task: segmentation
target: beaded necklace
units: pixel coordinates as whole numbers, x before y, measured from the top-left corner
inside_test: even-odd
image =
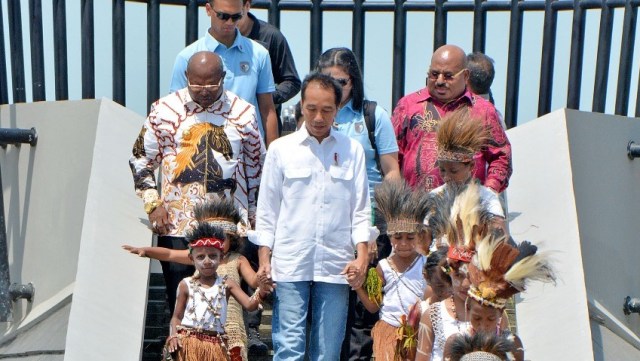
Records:
[[[455,320],[455,324],[458,330],[458,333],[461,333],[460,325],[461,321],[459,320],[456,308],[455,301],[453,296],[450,297],[451,301],[451,311],[453,315]]]
[[[221,319],[221,313],[223,298],[226,299],[226,282],[227,276],[223,276],[221,280],[218,291],[215,295],[208,297],[202,289],[199,280],[192,278],[190,281],[193,291],[191,294],[191,299],[192,307],[187,310],[187,312],[194,324],[195,328],[199,331],[209,331],[223,329],[223,325]],[[200,297],[200,302],[205,303],[206,307],[199,319],[196,313],[196,297]],[[215,287],[219,278],[218,275],[212,287]],[[207,317],[207,315],[214,316],[213,317]]]

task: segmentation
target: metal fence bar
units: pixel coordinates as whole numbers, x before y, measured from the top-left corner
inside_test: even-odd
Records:
[[[583,8],[580,4],[580,0],[574,0],[573,13],[572,32],[570,50],[569,77],[568,82],[567,108],[574,109],[579,109],[580,102],[582,70],[583,66],[584,43],[585,33],[586,14]]]
[[[21,103],[26,101],[25,84],[25,74],[24,65],[23,46],[22,33],[21,10],[19,1],[9,1],[8,4],[9,30],[9,34],[11,58],[11,62],[13,89],[13,103]]]
[[[147,29],[148,33],[147,40],[148,45],[147,52],[147,107],[159,98],[160,91],[159,90],[160,54],[159,56],[160,50],[160,19],[160,4],[159,0],[149,0],[147,8]]]
[[[0,6],[0,105],[9,103],[8,96],[8,80],[7,73],[6,58],[4,36],[4,19],[2,6]]]
[[[281,13],[279,7],[280,0],[272,0],[269,2],[268,9],[268,22],[272,25],[278,28],[280,28],[280,21]]]
[[[82,99],[91,99],[95,98],[95,63],[94,40],[94,29],[93,0],[83,0],[81,4],[81,48],[82,70]]]
[[[321,54],[322,49],[323,16],[321,7],[322,3],[322,0],[311,0],[312,4],[310,15],[310,69],[315,69],[317,60]]]
[[[435,0],[434,26],[434,38],[433,49],[434,51],[441,46],[446,44],[447,22],[447,17],[446,13],[444,9],[444,4],[446,0]]]
[[[362,7],[364,0],[354,0],[354,7],[352,19],[352,49],[357,59],[361,69],[361,70],[364,75],[364,68],[365,38],[365,13],[363,7]]]
[[[198,39],[198,0],[189,0],[186,6],[186,20],[185,45],[188,45],[194,42]]]
[[[114,101],[124,106],[126,103],[126,77],[125,36],[125,11],[124,0],[113,0],[112,7],[112,29],[113,33],[112,42],[112,47],[113,51],[112,58],[113,80],[112,78],[113,94],[112,96]]]
[[[631,5],[631,2],[626,2],[623,22],[621,47],[617,86],[615,110],[615,114],[620,115],[626,115],[628,111],[630,91],[634,49],[637,19],[637,7]]]
[[[67,51],[66,10],[65,0],[53,0],[53,14],[54,36],[54,51],[55,85],[55,100],[68,100]]]
[[[592,111],[597,112],[604,113],[606,104],[606,100],[608,80],[613,26],[613,10],[607,4],[606,0],[603,0],[600,21],[596,68],[592,106]]]
[[[30,37],[31,53],[32,92],[33,101],[42,101],[46,100],[45,74],[44,65],[43,37],[42,16],[42,5],[41,0],[29,0]]]
[[[551,108],[553,88],[553,79],[555,56],[555,49],[557,29],[557,12],[553,6],[556,0],[551,0],[546,2],[545,7],[545,11],[543,27],[543,34],[541,63],[538,110],[537,115],[541,116],[550,112]]]
[[[510,31],[508,51],[507,82],[506,93],[505,116],[505,121],[507,128],[511,128],[517,125],[517,115],[519,95],[520,64],[521,60],[522,42],[523,13],[518,6],[519,0],[512,0],[512,6],[510,16]]]
[[[405,0],[396,0],[396,7],[394,13],[393,53],[392,64],[393,68],[392,77],[392,104],[395,105],[404,94],[405,81],[406,53],[406,12],[403,6]]]
[[[474,12],[473,33],[473,43],[472,48],[473,52],[484,52],[485,48],[486,40],[486,13],[484,10],[482,5],[486,0],[474,0],[474,7],[473,14]]]

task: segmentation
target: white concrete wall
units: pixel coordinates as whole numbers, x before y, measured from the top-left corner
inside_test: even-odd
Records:
[[[628,295],[640,296],[640,280],[637,276],[638,264],[640,224],[637,220],[637,211],[640,198],[640,160],[630,161],[625,154],[628,140],[640,138],[640,122],[636,119],[567,110],[560,110],[508,131],[513,148],[514,173],[508,190],[511,232],[517,241],[528,240],[542,242],[544,250],[553,250],[559,277],[558,287],[534,284],[520,297],[517,306],[518,329],[525,346],[527,359],[607,360],[607,347],[601,346],[601,335],[591,333],[589,317],[596,319],[625,342],[636,348],[640,346],[638,335],[640,323],[638,315],[624,316],[622,312],[623,298]]]
[[[146,218],[141,201],[135,196],[130,168],[127,163],[132,147],[143,121],[142,117],[108,100],[34,103],[0,107],[0,127],[24,128],[37,127],[40,139],[36,148],[8,146],[1,154],[5,203],[9,233],[11,282],[33,282],[37,290],[33,305],[21,300],[15,308],[16,322],[0,326],[6,338],[17,329],[27,328],[39,317],[45,317],[49,311],[72,293],[72,299],[65,350],[65,360],[134,360],[140,357],[141,351],[149,267],[149,261],[125,253],[120,247],[123,243],[146,245],[151,243],[150,231],[140,222]]]

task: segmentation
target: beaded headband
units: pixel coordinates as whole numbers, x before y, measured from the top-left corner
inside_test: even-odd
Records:
[[[460,361],[501,361],[502,359],[498,356],[494,354],[488,352],[480,351],[476,351],[465,355],[460,358]]]
[[[409,219],[394,219],[387,222],[387,234],[391,235],[399,233],[416,233],[420,232],[423,228],[423,224],[414,221]]]
[[[222,251],[224,246],[224,241],[217,238],[209,237],[211,238],[201,238],[191,242],[189,245],[190,248],[205,247],[213,247]]]
[[[450,246],[447,252],[447,258],[463,262],[468,263],[472,260],[472,258],[475,253],[473,250],[467,249],[463,247],[457,246],[459,247]]]
[[[472,161],[475,153],[473,150],[467,149],[462,148],[453,150],[454,149],[441,149],[441,147],[438,147],[437,156],[438,161],[449,161],[454,162],[467,163]]]
[[[233,235],[237,235],[237,225],[234,223],[225,218],[215,217],[211,217],[209,218],[203,219],[202,222],[206,222],[214,226],[221,228],[226,233],[232,234]]]
[[[477,301],[483,305],[492,307],[498,309],[504,309],[505,305],[506,305],[507,299],[498,297],[491,293],[483,295],[483,292],[478,289],[473,285],[471,285],[467,293],[469,297]]]

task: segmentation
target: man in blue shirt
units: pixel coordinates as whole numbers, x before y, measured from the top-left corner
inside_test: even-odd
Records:
[[[178,54],[174,65],[170,91],[174,92],[188,85],[185,73],[188,60],[195,52],[207,50],[214,52],[222,58],[226,74],[224,82],[226,88],[255,106],[257,110],[258,124],[262,135],[267,145],[278,136],[277,118],[272,94],[275,90],[269,54],[265,48],[257,43],[241,35],[237,27],[237,23],[244,15],[242,0],[210,0],[206,5],[206,11],[211,20],[211,26],[205,36],[185,48]]]

